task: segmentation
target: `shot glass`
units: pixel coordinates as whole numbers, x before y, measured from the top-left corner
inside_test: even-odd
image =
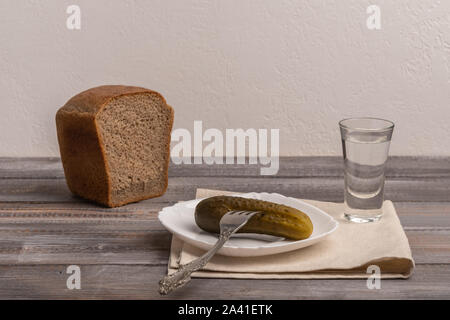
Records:
[[[339,121],[343,149],[344,169],[345,190],[344,194],[345,202],[344,215],[347,220],[358,223],[362,223],[378,221],[382,216],[382,207],[384,199],[385,167],[388,156],[389,148],[394,126],[393,122],[386,120],[374,118],[351,118]]]

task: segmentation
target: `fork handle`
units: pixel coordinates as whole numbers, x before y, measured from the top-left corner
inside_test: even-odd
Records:
[[[166,276],[160,280],[159,285],[159,293],[162,295],[166,295],[175,289],[181,287],[190,281],[191,279],[190,275],[194,272],[200,269],[205,266],[208,262],[220,248],[222,248],[225,243],[230,237],[233,232],[227,231],[229,232],[224,232],[219,235],[219,239],[211,249],[203,255],[196,259],[184,265],[180,265],[176,272]]]

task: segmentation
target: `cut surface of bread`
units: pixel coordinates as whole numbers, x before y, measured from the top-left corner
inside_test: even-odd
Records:
[[[67,183],[72,192],[82,197],[92,200],[110,207],[114,207],[141,200],[162,195],[166,190],[168,182],[168,169],[170,154],[170,137],[173,121],[173,110],[159,93],[143,88],[120,86],[103,86],[84,91],[70,100],[58,112],[56,117],[59,145]]]

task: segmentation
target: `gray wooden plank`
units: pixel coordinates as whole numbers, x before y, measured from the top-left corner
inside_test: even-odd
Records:
[[[343,177],[343,166],[342,157],[338,156],[310,156],[306,157],[280,157],[279,164],[279,170],[276,177]],[[393,156],[388,159],[386,167],[386,177],[391,178],[411,177],[424,178],[450,177],[450,157],[423,157]],[[248,160],[245,165],[230,164],[214,165],[200,164],[202,165],[177,165],[171,164],[169,172],[170,176],[178,177],[219,176],[260,176],[260,169],[265,166],[257,165],[249,165]]]
[[[116,208],[104,208],[94,204],[86,202],[50,203],[0,202],[0,223],[51,223],[55,222],[60,223],[78,223],[84,220],[91,224],[94,223],[105,223],[111,219],[110,223],[114,223],[119,220],[133,220],[140,224],[142,220],[149,221],[153,221],[157,219],[157,213],[164,207],[174,204],[176,202],[157,202],[157,199],[143,201]],[[395,202],[394,204],[402,224],[405,228],[414,229],[450,229],[450,202]]]
[[[19,158],[10,158],[0,157],[0,178],[21,178],[21,177],[30,179],[37,178],[44,178],[51,179],[64,178],[64,174],[60,158],[56,157],[35,157],[31,158],[27,157]]]
[[[338,156],[311,156],[309,157],[281,157],[277,177],[343,177],[342,158]],[[450,177],[450,157],[423,157],[393,156],[388,159],[386,171],[387,177],[414,177],[423,178]],[[0,178],[53,179],[63,179],[64,175],[61,163],[59,158],[0,158]],[[220,176],[260,176],[261,165],[216,164],[212,165],[202,164],[198,165],[190,164],[176,165],[172,162],[169,169],[169,176],[173,177]]]
[[[450,202],[395,202],[394,205],[401,222],[404,228],[415,229],[442,228],[450,229]]]
[[[14,265],[61,264],[94,264],[98,265],[109,264],[154,265],[167,265],[171,235],[166,231],[128,230],[117,231],[113,230],[97,232],[80,231],[77,227],[63,230],[51,230],[45,226],[40,226],[41,230],[31,229],[8,232],[4,230],[0,231],[0,265]]]
[[[170,202],[193,199],[196,188],[205,188],[225,190],[232,190],[238,192],[275,192],[294,197],[327,201],[343,201],[343,179],[337,178],[294,178],[224,177],[219,178],[211,177],[171,177],[169,181],[169,186],[165,195],[151,201],[164,202]],[[74,202],[85,201],[72,195],[69,191],[63,179],[0,179],[0,202],[34,202],[38,203],[53,202]],[[450,178],[414,178],[413,180],[405,178],[391,178],[386,181],[385,198],[395,201],[428,202],[450,202]]]
[[[170,247],[170,235],[157,220],[138,219],[100,220],[95,223],[88,220],[77,219],[78,222],[67,220],[63,222],[57,220],[50,223],[4,223],[3,219],[0,219],[0,264],[69,264],[73,263],[86,264],[166,264]],[[406,229],[406,234],[409,240],[416,264],[428,263],[450,263],[450,229],[424,230]]]
[[[81,290],[69,290],[66,286],[67,277],[65,265],[35,265],[31,266],[0,266],[0,299],[191,299],[198,300],[221,299],[370,299],[450,299],[450,265],[419,265],[411,278],[407,280],[394,279],[390,280],[381,280],[381,290],[367,290],[366,279],[350,280],[253,280],[219,279],[194,279],[186,286],[174,292],[170,296],[161,297],[157,292],[158,281],[165,273],[167,269],[163,266],[139,265],[80,265],[81,271]]]
[[[87,201],[83,201],[78,199],[74,202],[46,202],[42,203],[34,202],[0,202],[0,217],[7,215],[17,214],[17,216],[27,215],[41,217],[44,213],[58,215],[63,215],[67,213],[93,215],[97,215],[101,214],[105,215],[118,216],[118,213],[126,213],[129,215],[139,215],[152,212],[157,212],[162,208],[177,202],[178,201],[165,201],[160,198],[154,198],[114,208],[107,208]]]

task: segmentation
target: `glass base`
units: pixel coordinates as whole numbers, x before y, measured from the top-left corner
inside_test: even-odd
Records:
[[[356,223],[362,223],[375,222],[380,220],[382,216],[382,214],[377,215],[373,216],[363,216],[352,214],[350,214],[344,213],[344,216],[348,221]]]

